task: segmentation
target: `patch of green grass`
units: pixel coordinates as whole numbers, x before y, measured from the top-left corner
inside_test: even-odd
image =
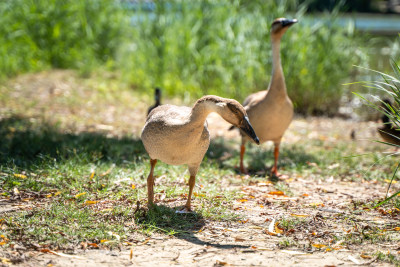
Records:
[[[290,247],[297,247],[299,245],[298,242],[296,242],[293,238],[289,238],[285,237],[281,239],[278,244],[279,248],[282,249]]]
[[[28,87],[33,83],[14,82],[22,84],[23,90],[18,91],[18,87],[6,87],[0,101],[8,110],[1,114],[0,131],[0,198],[22,204],[21,209],[1,214],[1,232],[12,242],[23,242],[28,246],[38,243],[52,247],[65,247],[82,242],[90,242],[112,246],[125,241],[131,242],[135,234],[151,234],[155,232],[178,236],[191,235],[202,227],[206,221],[235,221],[243,219],[233,208],[235,202],[243,197],[241,187],[269,179],[269,172],[273,162],[272,147],[249,145],[245,159],[251,170],[250,177],[238,175],[236,167],[239,161],[239,143],[233,140],[224,140],[220,138],[213,140],[196,178],[193,200],[194,214],[177,214],[176,210],[186,201],[188,173],[186,166],[172,166],[159,162],[155,167],[156,182],[154,186],[158,208],[148,211],[146,207],[147,198],[146,181],[150,166],[148,156],[140,140],[132,133],[131,124],[139,124],[134,129],[137,135],[144,121],[145,101],[140,101],[138,94],[127,87],[118,87],[118,82],[111,78],[99,78],[81,79],[73,76],[73,89],[70,94],[48,97],[37,96],[36,90],[42,88]],[[383,180],[391,174],[395,159],[388,157],[379,162],[389,167],[382,169],[374,164],[378,157],[372,153],[360,158],[346,157],[354,155],[355,147],[344,140],[332,141],[307,140],[309,141],[282,145],[279,166],[284,175],[320,180],[333,176],[335,180],[358,181],[362,179]],[[300,228],[310,221],[284,219],[282,223],[287,229]],[[291,192],[290,182],[277,181],[273,186],[287,194]],[[113,131],[92,130],[98,124],[112,125]],[[114,120],[102,120],[104,116],[115,116]],[[98,109],[91,105],[91,100],[99,105]],[[373,152],[375,148],[371,145],[366,152]],[[137,200],[141,208],[137,211]]]
[[[393,254],[389,252],[385,252],[379,251],[375,253],[375,255],[377,258],[377,260],[390,263],[395,265],[396,266],[400,266],[400,258],[394,254]]]
[[[133,209],[128,208],[122,211],[116,207],[108,211],[96,211],[90,206],[85,205],[84,202],[76,199],[67,199],[60,197],[44,204],[38,208],[34,208],[30,211],[21,212],[15,216],[9,216],[4,223],[7,227],[6,234],[11,240],[21,242],[30,248],[35,242],[41,245],[47,245],[51,247],[67,247],[71,244],[78,244],[83,241],[88,241],[101,244],[101,240],[109,240],[111,244],[118,245],[120,241],[126,240],[126,234],[135,229],[131,226],[127,226],[127,223],[132,221],[133,215]]]
[[[161,205],[157,205],[152,209],[148,212],[144,218],[139,219],[139,224],[146,228],[148,232],[155,231],[160,231],[168,235],[172,235],[188,233],[200,229],[204,224],[203,220],[201,215],[196,213],[177,213],[178,209],[171,208]]]
[[[175,209],[163,206],[163,201],[159,201],[158,207],[145,213],[141,211],[135,215],[136,201],[141,201],[141,206],[146,206],[146,178],[149,171],[148,159],[140,141],[132,137],[121,138],[107,137],[103,135],[86,133],[78,134],[63,134],[62,130],[47,124],[31,124],[28,119],[18,118],[2,120],[3,153],[0,169],[0,193],[4,198],[25,200],[27,204],[35,203],[38,207],[21,212],[6,214],[2,218],[6,227],[2,232],[12,240],[25,240],[27,247],[35,242],[52,247],[63,247],[68,244],[83,241],[98,243],[102,240],[110,240],[103,244],[112,245],[129,240],[127,232],[136,232],[148,234],[154,231],[175,235],[198,229],[203,217],[214,220],[235,220],[239,217],[233,212],[231,203],[235,198],[235,192],[226,192],[221,194],[221,182],[229,171],[218,169],[216,164],[205,165],[199,173],[197,182],[203,186],[200,190],[195,190],[197,197],[194,196],[195,214],[177,214]],[[180,198],[188,193],[186,166],[170,166],[159,162],[154,172],[158,177],[166,176],[155,185],[155,194],[166,194],[166,200]],[[115,240],[115,236],[119,236],[119,240]]]
[[[307,221],[306,219],[298,218],[283,218],[279,220],[279,226],[283,228],[287,231],[288,231],[295,228],[297,226],[299,226],[307,223]]]

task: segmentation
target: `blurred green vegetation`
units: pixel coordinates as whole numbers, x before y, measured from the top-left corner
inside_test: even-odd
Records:
[[[163,86],[169,94],[188,95],[193,98],[206,94],[217,94],[242,100],[249,94],[267,88],[270,78],[272,59],[270,41],[270,24],[276,17],[297,17],[300,22],[287,31],[282,42],[282,62],[289,94],[295,105],[296,111],[306,114],[336,114],[343,91],[341,84],[350,78],[353,65],[367,65],[366,47],[359,46],[364,42],[355,33],[351,27],[344,28],[336,24],[337,10],[326,15],[329,19],[327,23],[305,24],[301,23],[305,5],[297,5],[297,1],[254,1],[200,1],[190,2],[178,1],[162,1],[154,6],[154,11],[150,13],[145,10],[138,10],[141,20],[137,22],[134,51],[125,51],[122,62],[124,70],[132,70],[126,74],[132,82],[150,87],[157,85]],[[296,14],[288,11],[298,8]]]
[[[336,113],[344,91],[343,83],[352,81],[356,71],[352,65],[368,66],[369,59],[367,41],[356,33],[351,25],[347,27],[340,26],[337,21],[339,7],[324,15],[328,19],[324,22],[302,23],[302,17],[307,7],[296,0],[278,1],[205,0],[193,1],[178,0],[146,2],[131,2],[107,0],[71,1],[61,0],[16,0],[0,2],[0,33],[3,37],[0,47],[0,78],[4,79],[21,73],[52,68],[75,68],[86,74],[103,67],[121,73],[123,80],[142,90],[157,86],[163,87],[169,96],[196,98],[206,94],[215,94],[242,100],[249,94],[267,88],[270,78],[271,69],[270,24],[276,17],[297,17],[301,22],[293,27],[283,37],[281,55],[289,94],[295,105],[296,111],[305,114],[323,114],[332,115]]]
[[[123,31],[129,27],[128,15],[117,2],[104,0],[73,1],[59,0],[14,0],[0,2],[0,33],[2,40],[0,47],[0,76],[7,77],[29,71],[36,71],[51,68],[77,68],[84,71],[88,71],[100,64],[111,64],[114,60],[116,51],[119,47],[122,39],[127,33]]]

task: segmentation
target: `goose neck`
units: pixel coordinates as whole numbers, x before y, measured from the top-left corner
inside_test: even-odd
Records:
[[[208,115],[212,112],[216,111],[216,110],[213,104],[209,102],[197,102],[192,109],[192,111],[190,117],[190,122],[193,123],[197,123],[203,125]]]
[[[280,72],[282,72],[282,69],[280,55],[280,39],[278,38],[272,40],[272,58],[273,56],[272,69],[273,73]]]

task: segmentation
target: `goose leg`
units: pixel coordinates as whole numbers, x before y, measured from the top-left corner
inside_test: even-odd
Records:
[[[189,193],[187,201],[185,207],[188,211],[191,211],[191,198],[193,190],[195,183],[195,177],[196,177],[195,175],[191,175],[189,181]]]
[[[243,158],[244,160],[245,148],[246,150],[245,145],[245,143],[243,143],[241,144],[240,153],[240,171],[241,173],[246,174],[247,172],[246,168],[244,167]]]
[[[276,143],[274,149],[274,165],[271,170],[271,175],[278,176],[279,176],[277,165],[278,162],[279,154],[280,143]]]
[[[154,178],[153,173],[155,166],[157,162],[156,158],[155,160],[151,159],[150,161],[151,167],[149,175],[147,179],[148,195],[148,206],[150,209],[153,205],[154,201],[154,193],[153,189],[154,185]]]

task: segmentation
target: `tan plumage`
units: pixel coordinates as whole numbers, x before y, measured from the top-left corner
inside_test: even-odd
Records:
[[[287,94],[285,80],[280,59],[280,42],[283,35],[290,26],[297,22],[297,20],[291,20],[283,18],[279,18],[272,23],[271,34],[271,38],[273,59],[272,78],[268,90],[257,92],[247,97],[243,105],[248,114],[250,122],[253,126],[256,133],[259,138],[261,143],[268,141],[273,141],[275,146],[274,154],[275,160],[271,173],[277,176],[277,163],[279,155],[279,148],[282,137],[291,122],[293,115],[293,105]],[[242,132],[242,141],[240,157],[240,166],[241,172],[246,172],[244,167],[243,160],[245,149],[245,145],[248,139]]]
[[[188,165],[190,175],[189,186],[189,193],[186,207],[189,211],[191,207],[190,201],[196,175],[201,162],[210,144],[210,137],[206,123],[206,119],[209,113],[216,112],[227,121],[240,128],[245,133],[249,135],[254,141],[258,143],[258,139],[248,120],[246,112],[242,106],[235,100],[223,98],[216,96],[206,96],[199,99],[192,108],[169,105],[163,105],[158,107],[153,110],[149,114],[141,135],[142,141],[151,159],[151,170],[147,181],[148,189],[148,201],[151,206],[153,202],[153,185],[154,183],[153,172],[157,159],[169,164],[176,165],[180,165],[184,164]]]

